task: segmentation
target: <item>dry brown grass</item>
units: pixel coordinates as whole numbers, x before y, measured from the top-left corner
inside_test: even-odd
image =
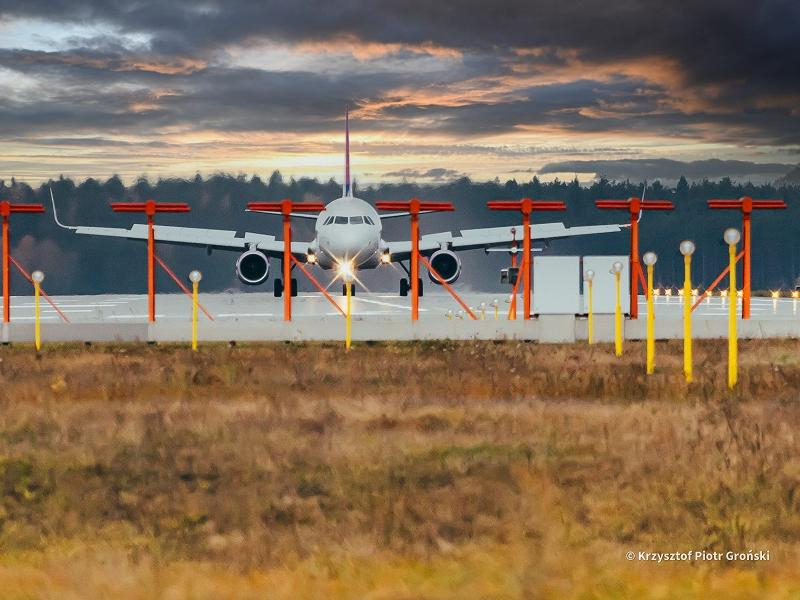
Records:
[[[724,342],[697,344],[697,382],[688,387],[681,381],[679,343],[659,344],[659,373],[645,379],[640,344],[628,344],[623,360],[614,359],[609,346],[462,343],[358,345],[347,356],[335,345],[207,346],[197,355],[181,347],[47,347],[39,358],[27,347],[0,349],[0,588],[2,597],[243,598],[442,598],[797,597],[800,592],[800,439],[798,341],[742,343],[742,387],[734,394],[725,393]],[[770,549],[772,560],[766,563],[706,563],[658,565],[624,560],[627,550],[665,551]]]

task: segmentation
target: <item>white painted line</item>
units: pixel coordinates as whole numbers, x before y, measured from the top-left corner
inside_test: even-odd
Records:
[[[386,306],[393,308],[397,308],[403,310],[408,311],[412,310],[410,306],[400,305],[392,303],[384,302],[375,300],[371,300],[364,298],[354,297],[353,300],[361,302],[379,305]],[[422,311],[427,311],[428,309],[420,307],[419,310]]]
[[[274,316],[274,313],[218,313],[214,316],[219,317],[269,317]]]
[[[107,315],[102,318],[109,319],[147,319],[149,315],[145,314],[139,315]],[[157,314],[155,318],[170,318],[169,316],[162,314]]]

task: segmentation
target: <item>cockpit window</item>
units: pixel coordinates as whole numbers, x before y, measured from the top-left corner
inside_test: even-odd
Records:
[[[334,219],[334,217],[333,216],[329,216],[325,221],[323,224],[324,225],[328,225],[332,223]]]
[[[348,218],[343,216],[336,216],[335,219],[334,223],[337,224],[347,224],[348,222]]]
[[[363,224],[363,217],[361,216],[354,216],[350,217],[350,224]]]
[[[374,225],[374,224],[370,217],[368,216],[363,216],[364,220],[367,224]]]

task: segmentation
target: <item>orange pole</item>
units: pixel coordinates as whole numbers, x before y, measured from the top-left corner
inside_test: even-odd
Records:
[[[163,260],[156,254],[155,258],[157,262],[179,287],[183,293],[193,300],[193,292],[187,288]],[[210,321],[214,321],[213,317],[207,309],[198,301],[197,304]]]
[[[148,318],[149,322],[155,322],[155,248],[153,214],[147,213],[148,235],[148,255],[147,259],[148,279]]]
[[[750,319],[751,276],[751,214],[745,210],[743,217],[743,250],[744,254],[743,269],[743,288],[742,319]]]
[[[50,296],[40,287],[40,293],[56,312],[65,323],[69,323],[70,321],[54,302]],[[34,284],[32,277],[11,255],[10,260],[13,266],[15,266],[18,270],[29,283]]]
[[[530,210],[523,209],[523,231],[524,235],[523,246],[524,261],[523,270],[523,318],[530,321],[531,315],[531,270],[532,266],[531,253],[531,231]]]
[[[412,246],[410,271],[412,296],[411,303],[411,315],[412,321],[418,321],[419,299],[419,291],[418,287],[419,271],[419,219],[418,212],[412,208],[411,217],[411,238]]]
[[[519,286],[521,280],[519,276],[518,277],[514,284],[512,291],[508,320],[516,320],[516,298]],[[524,268],[527,262],[525,257],[523,256],[521,268]]]
[[[630,302],[629,311],[630,319],[638,319],[638,309],[639,267],[638,221],[639,211],[638,203],[632,201],[631,220],[631,253],[629,261],[630,271],[629,275],[630,283]]]
[[[9,263],[10,251],[9,228],[9,217],[4,214],[2,225],[3,283],[3,323],[10,323],[10,267]]]
[[[324,296],[342,315],[346,317],[346,313],[331,296],[327,291],[312,275],[297,258],[292,255],[291,259],[294,263],[307,277],[317,288]]]
[[[455,291],[441,276],[432,266],[425,257],[421,256],[420,259],[424,265],[439,282],[453,297],[460,305],[470,317],[473,320],[478,320],[477,316],[474,313]]]
[[[283,267],[283,284],[284,306],[284,321],[291,321],[292,302],[291,297],[292,292],[291,277],[291,234],[290,215],[284,212],[283,225],[284,246]]]
[[[698,307],[707,296],[719,283],[728,273],[731,267],[728,264],[720,274],[714,281],[695,302],[690,309],[693,311]],[[744,251],[740,251],[738,255],[735,258],[735,262],[737,262],[744,256]]]

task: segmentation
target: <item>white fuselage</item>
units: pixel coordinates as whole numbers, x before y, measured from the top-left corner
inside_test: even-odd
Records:
[[[380,254],[384,249],[381,237],[382,228],[380,217],[375,208],[363,200],[350,196],[345,196],[330,202],[318,216],[315,226],[316,237],[309,248],[316,254],[318,264],[324,268],[335,268],[338,264],[349,263],[353,269],[373,268],[380,263]]]

